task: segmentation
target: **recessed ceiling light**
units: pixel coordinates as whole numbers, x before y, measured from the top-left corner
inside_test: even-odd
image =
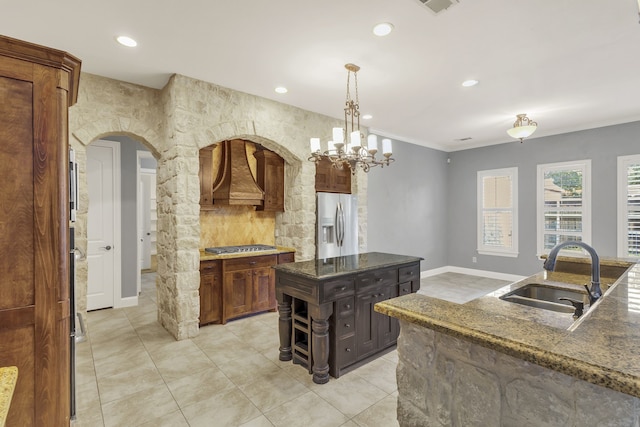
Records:
[[[480,82],[477,80],[471,79],[463,82],[462,85],[464,87],[471,87],[476,85]]]
[[[288,89],[286,87],[280,86],[275,88],[275,92],[280,93],[278,94],[283,94],[288,92]]]
[[[361,117],[365,120],[369,120],[373,118],[374,117],[370,114],[366,114]]]
[[[380,23],[376,25],[375,25],[373,29],[373,33],[377,36],[385,36],[391,33],[394,27],[391,23]]]
[[[118,43],[119,43],[124,46],[129,47],[135,47],[137,46],[137,42],[133,39],[127,36],[118,36],[116,39]]]

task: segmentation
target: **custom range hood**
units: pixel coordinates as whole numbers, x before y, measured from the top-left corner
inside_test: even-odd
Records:
[[[221,175],[213,189],[213,198],[214,204],[223,205],[262,205],[264,198],[264,192],[257,184],[251,172],[247,158],[245,146],[245,141],[237,139],[222,142]]]

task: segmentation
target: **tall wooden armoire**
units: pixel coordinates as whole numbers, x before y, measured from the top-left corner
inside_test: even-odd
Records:
[[[18,366],[18,379],[6,422],[7,426],[68,426],[70,422],[70,319],[69,271],[68,107],[76,102],[81,62],[67,53],[0,36],[0,366]]]

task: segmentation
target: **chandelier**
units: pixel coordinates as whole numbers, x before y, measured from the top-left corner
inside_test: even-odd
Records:
[[[320,138],[310,138],[311,155],[308,160],[316,162],[326,159],[331,162],[332,166],[338,169],[343,169],[345,165],[351,169],[353,175],[359,167],[365,172],[376,166],[387,166],[394,161],[392,157],[392,144],[390,139],[382,139],[382,149],[383,159],[375,159],[378,152],[378,136],[370,133],[367,137],[367,146],[363,147],[364,136],[360,130],[360,118],[357,77],[360,66],[349,63],[344,66],[348,71],[347,79],[346,100],[344,111],[344,127],[333,128],[332,135],[332,140],[328,141],[327,150],[323,151],[320,142]],[[354,77],[355,99],[351,98],[351,73]]]
[[[520,139],[521,144],[524,138],[531,136],[535,132],[537,128],[537,123],[531,120],[524,114],[518,114],[515,122],[514,123],[513,127],[507,130],[508,135],[516,139]]]

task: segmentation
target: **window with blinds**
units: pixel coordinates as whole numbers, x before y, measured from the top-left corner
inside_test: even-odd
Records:
[[[538,255],[547,254],[557,244],[567,241],[583,241],[590,244],[591,233],[590,174],[591,161],[587,160],[538,165],[537,182]],[[564,250],[581,252],[580,248],[568,247]]]
[[[490,255],[510,256],[514,257],[518,255],[517,222],[518,217],[517,212],[517,168],[506,168],[494,170],[478,171],[477,187],[478,201],[478,253]]]
[[[618,249],[618,255],[622,257],[631,257],[640,258],[640,155],[618,157]]]

